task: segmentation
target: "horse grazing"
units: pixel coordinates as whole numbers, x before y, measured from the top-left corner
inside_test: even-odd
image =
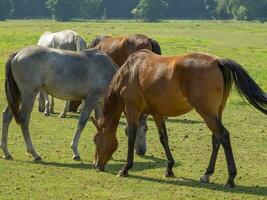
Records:
[[[138,34],[135,34],[127,36],[118,36],[114,37],[110,36],[97,36],[88,46],[88,48],[95,48],[100,51],[104,52],[112,58],[113,60],[119,67],[123,65],[129,56],[133,53],[138,51],[142,49],[147,49],[152,51],[157,54],[161,55],[161,49],[159,43],[155,40],[148,37],[144,35]],[[142,116],[140,119],[140,126],[138,130],[137,135],[135,146],[135,150],[136,154],[140,155],[144,155],[147,149],[146,144],[146,134],[147,130],[146,117]],[[71,110],[76,110],[79,105],[77,102],[71,102],[70,105]],[[97,118],[99,118],[101,114],[96,114]],[[127,128],[126,131],[127,133]]]
[[[134,150],[134,145],[139,118],[143,114],[152,114],[159,133],[161,143],[165,151],[168,161],[165,177],[170,177],[174,176],[172,169],[174,165],[174,160],[169,147],[166,128],[164,120],[164,116],[178,116],[186,113],[194,109],[204,120],[212,133],[212,152],[209,165],[206,172],[201,178],[201,182],[209,182],[209,178],[214,172],[215,164],[220,144],[223,146],[225,153],[228,167],[229,177],[226,184],[229,187],[235,187],[234,179],[236,175],[236,167],[231,146],[229,133],[222,123],[222,114],[231,89],[232,83],[235,83],[239,91],[248,101],[253,106],[265,114],[267,114],[267,96],[248,74],[239,64],[232,60],[201,53],[193,53],[180,56],[170,57],[157,55],[147,50],[141,50],[131,56],[115,75],[106,94],[104,108],[101,118],[97,122],[93,117],[92,120],[98,131],[94,138],[96,146],[94,166],[99,170],[103,170],[106,164],[118,146],[118,142],[116,136],[116,131],[122,111],[124,110],[129,128],[127,164],[120,171],[118,176],[128,176],[128,170],[132,168],[133,164]]]
[[[64,31],[57,32],[51,33],[53,32],[46,32],[42,34],[38,42],[38,45],[57,49],[61,49],[73,51],[81,51],[86,49],[87,45],[85,41],[80,35],[75,32],[71,30],[62,30]],[[51,114],[49,113],[54,113],[54,100],[53,95],[51,99],[51,104],[47,94],[48,93],[44,93],[41,91],[39,95],[39,111],[44,113],[47,117]],[[60,116],[62,118],[66,117],[66,114],[69,110],[69,101],[66,101],[65,104],[64,109]]]
[[[74,154],[73,159],[80,160],[78,149],[78,144],[80,136],[87,122],[92,110],[100,99],[104,97],[105,91],[116,71],[117,67],[113,61],[105,54],[96,50],[88,50],[80,52],[76,52],[61,50],[37,46],[31,46],[23,49],[11,55],[6,63],[5,85],[5,89],[8,105],[3,113],[2,138],[0,146],[4,153],[5,159],[12,159],[7,147],[8,128],[13,116],[17,122],[21,127],[28,152],[34,157],[34,160],[40,160],[41,158],[36,152],[32,144],[28,127],[33,106],[36,96],[41,89],[51,95],[64,100],[84,100],[84,106],[81,113],[76,132],[72,141],[71,146]]]

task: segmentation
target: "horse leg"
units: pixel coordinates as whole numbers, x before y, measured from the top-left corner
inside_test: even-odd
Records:
[[[28,129],[29,125],[30,115],[32,111],[36,94],[35,95],[31,95],[23,96],[22,99],[20,114],[20,124],[23,134],[24,139],[26,146],[28,154],[29,152],[33,157],[35,162],[36,161],[41,160],[41,158],[36,152],[33,146],[30,135],[29,128]]]
[[[63,112],[58,116],[61,118],[66,118],[66,115],[69,110],[70,102],[71,101],[65,101],[64,109]]]
[[[41,90],[38,95],[38,100],[39,104],[38,109],[39,112],[44,112],[45,110],[45,101],[44,92],[45,91]]]
[[[201,181],[205,181],[213,172],[215,167],[215,163],[217,155],[219,148],[219,144],[222,144],[225,154],[228,168],[228,172],[229,176],[227,181],[226,186],[232,188],[235,186],[234,180],[236,176],[237,172],[233,154],[230,139],[230,135],[226,128],[223,125],[220,118],[214,115],[209,115],[204,113],[197,110],[197,111],[204,119],[208,127],[212,132],[215,135],[216,139],[214,140],[214,144],[215,148],[213,148],[213,151],[211,157],[210,165],[207,169],[207,176],[204,175],[204,178],[201,178]]]
[[[13,117],[13,115],[9,106],[7,106],[4,111],[3,114],[2,132],[2,139],[0,145],[0,146],[3,151],[4,155],[4,159],[12,160],[13,159],[11,155],[8,150],[7,146],[8,136],[8,131],[9,125]]]
[[[165,177],[174,177],[174,173],[173,173],[172,169],[174,165],[174,160],[171,151],[169,147],[168,139],[168,135],[167,134],[165,122],[163,117],[159,116],[153,116],[155,123],[158,129],[160,140],[161,143],[165,151],[166,157],[167,155],[168,162],[165,174]]]
[[[118,175],[118,177],[127,177],[128,175],[128,170],[132,168],[133,164],[134,154],[134,149],[136,137],[136,135],[138,124],[138,116],[134,109],[128,109],[130,108],[126,109],[126,113],[128,128],[128,147],[127,162],[119,172]]]
[[[209,164],[204,175],[200,177],[200,181],[204,183],[208,183],[209,181],[209,177],[213,175],[215,169],[215,165],[217,158],[218,153],[220,145],[220,142],[218,138],[213,134],[212,135],[212,151]]]
[[[43,92],[45,100],[45,108],[44,115],[46,116],[50,116],[50,102],[48,93],[44,92]]]
[[[72,159],[78,161],[81,160],[78,150],[78,145],[81,134],[89,118],[90,114],[95,106],[99,98],[99,96],[90,96],[92,97],[87,97],[84,101],[84,106],[81,112],[79,120],[77,129],[72,141],[71,145],[71,149],[72,149],[74,154]]]
[[[54,108],[54,98],[55,97],[51,96],[50,110],[50,113],[55,113]]]
[[[232,149],[230,139],[230,135],[227,129],[221,124],[220,133],[220,141],[224,149],[227,162],[228,169],[228,173],[229,175],[228,179],[226,183],[226,187],[232,188],[236,186],[235,185],[234,180],[237,174],[237,171],[235,163]]]
[[[103,104],[102,100],[100,101],[99,101],[94,109],[95,120],[96,118],[97,120],[101,117],[103,108]]]
[[[135,153],[140,156],[146,155],[145,154],[147,149],[146,144],[146,134],[148,129],[147,124],[147,115],[142,115],[139,120],[139,126],[137,130],[135,146]]]

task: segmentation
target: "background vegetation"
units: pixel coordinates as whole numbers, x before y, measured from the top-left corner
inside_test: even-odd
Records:
[[[0,199],[111,199],[191,199],[201,199],[238,200],[242,199],[255,200],[267,198],[267,125],[266,116],[252,109],[233,91],[224,112],[224,122],[231,134],[231,138],[238,171],[236,182],[237,188],[229,191],[224,187],[227,177],[227,169],[223,149],[220,149],[215,173],[211,180],[212,184],[202,184],[198,181],[201,174],[205,172],[211,152],[211,135],[203,121],[194,111],[184,116],[167,119],[167,126],[170,144],[176,163],[174,170],[176,178],[167,179],[163,177],[166,164],[166,159],[159,141],[157,131],[152,119],[149,117],[148,148],[147,155],[143,157],[135,156],[135,164],[128,178],[117,178],[116,174],[125,162],[127,154],[127,140],[124,133],[125,121],[123,116],[118,130],[119,147],[106,169],[105,173],[97,173],[92,166],[94,147],[92,139],[95,129],[89,121],[82,135],[79,149],[84,162],[72,162],[72,152],[69,146],[77,124],[78,115],[69,113],[66,119],[59,119],[57,113],[47,118],[38,112],[36,105],[33,111],[30,124],[32,139],[36,149],[45,160],[40,163],[35,163],[25,154],[26,150],[21,131],[14,121],[10,124],[9,147],[15,161],[0,160]],[[7,105],[4,93],[4,64],[10,53],[29,45],[36,44],[39,37],[45,31],[58,31],[64,29],[71,29],[79,33],[89,42],[97,35],[104,34],[118,35],[135,33],[138,31],[158,40],[165,55],[177,55],[187,52],[200,51],[234,59],[244,66],[263,89],[267,92],[267,34],[266,30],[267,24],[224,21],[166,21],[159,23],[144,23],[121,21],[95,22],[71,22],[61,23],[50,20],[10,20],[0,23],[0,90],[0,111]],[[59,112],[63,106],[63,101],[57,101],[55,110]]]
[[[0,19],[13,18],[54,18],[58,20],[65,21],[76,19],[131,19],[135,18],[152,21],[163,19],[227,19],[250,20],[256,20],[265,21],[267,18],[267,0],[126,0],[47,0],[0,0]]]

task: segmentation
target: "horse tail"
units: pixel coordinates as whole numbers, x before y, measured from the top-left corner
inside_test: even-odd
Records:
[[[79,51],[85,50],[87,47],[87,45],[85,41],[81,36],[77,35],[76,38],[76,50]]]
[[[234,61],[229,59],[219,59],[221,60],[217,60],[218,65],[223,75],[224,79],[225,88],[230,90],[232,83],[234,82],[239,93],[242,96],[253,106],[260,111],[267,115],[267,95],[258,85],[249,75],[248,73],[241,65]]]
[[[88,46],[87,48],[93,48],[97,46],[102,40],[103,39],[108,36],[97,36]]]
[[[157,53],[155,54],[161,55],[161,48],[159,44],[156,40],[149,38],[150,43],[151,41],[152,48],[152,52]]]
[[[15,119],[18,124],[20,123],[19,112],[20,109],[21,95],[16,82],[15,82],[11,67],[11,64],[14,57],[16,56],[17,52],[16,52],[12,54],[7,61],[5,67],[6,72],[5,75],[5,91],[8,104],[11,109],[13,115]]]

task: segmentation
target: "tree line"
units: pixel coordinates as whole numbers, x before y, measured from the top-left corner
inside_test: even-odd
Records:
[[[11,18],[17,19],[24,18],[54,18],[61,21],[66,21],[78,19],[82,19],[86,20],[91,19],[138,19],[150,21],[156,21],[162,19],[226,19],[249,20],[260,20],[265,21],[267,18],[267,0],[0,0],[0,20]]]

